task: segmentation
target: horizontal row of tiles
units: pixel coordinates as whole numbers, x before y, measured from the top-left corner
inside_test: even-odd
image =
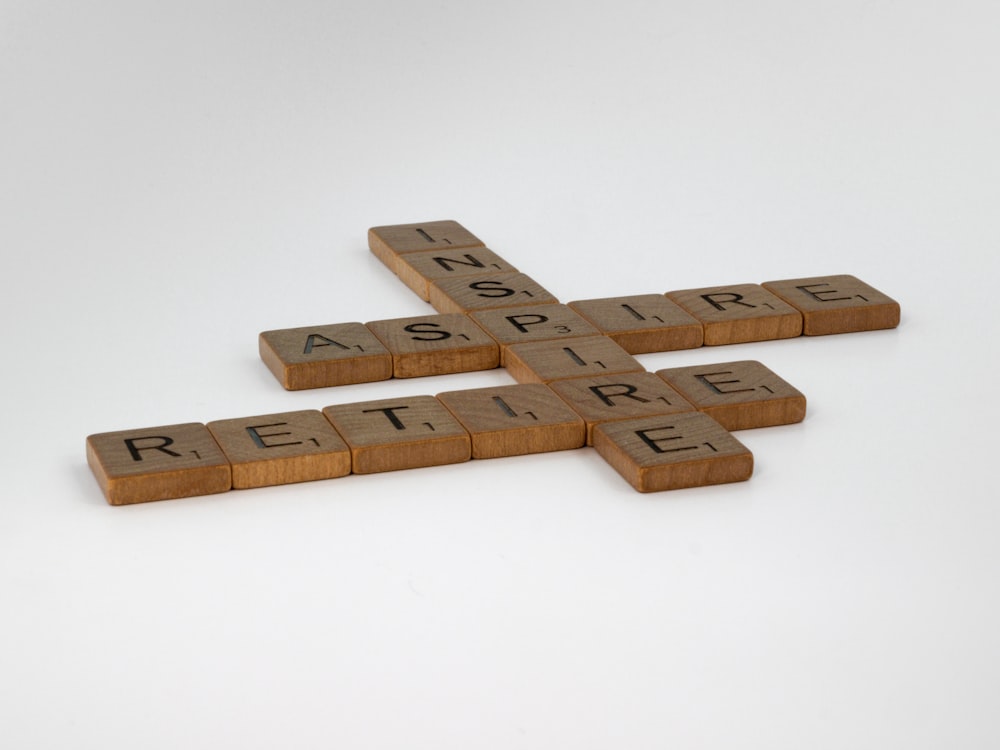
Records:
[[[469,286],[486,282],[459,278],[453,284],[491,299],[497,307],[359,323],[355,322],[266,331],[259,335],[260,356],[286,389],[297,390],[398,378],[417,377],[510,366],[510,354],[523,344],[583,337],[606,337],[625,355],[688,349],[696,347],[890,328],[899,324],[899,304],[853,276],[844,275],[679,291],[575,301],[564,305],[544,298],[535,291],[532,304],[506,304],[492,293],[523,289],[521,274],[491,280],[506,286],[475,290]],[[531,374],[526,382],[546,382],[546,376]]]
[[[118,505],[264,486],[453,463],[470,460],[565,450],[592,444],[638,491],[651,491],[747,479],[749,453],[727,431],[794,423],[805,418],[805,396],[757,361],[744,361],[561,381],[550,384],[524,384],[328,406],[322,409],[103,433],[86,438],[89,463],[109,503]]]

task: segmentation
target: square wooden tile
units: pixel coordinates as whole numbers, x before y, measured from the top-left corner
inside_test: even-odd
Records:
[[[556,304],[546,304],[481,311],[470,313],[470,317],[500,344],[500,361],[503,366],[506,361],[506,348],[513,344],[534,341],[565,339],[583,336],[599,335],[600,331],[592,324],[566,305]]]
[[[895,328],[900,322],[900,305],[896,301],[852,275],[837,275],[766,282],[763,286],[802,312],[804,322],[803,335],[822,335]]]
[[[639,492],[653,492],[744,481],[751,477],[753,470],[753,456],[747,448],[710,417],[700,412],[687,413],[604,423],[595,427],[593,445],[597,452]]]
[[[757,360],[731,362],[657,370],[656,374],[676,389],[701,411],[711,416],[729,431],[795,423],[804,420],[806,409],[806,399],[804,395]]]
[[[759,285],[753,284],[739,284],[726,286],[668,292],[667,296],[704,324],[704,345],[718,345],[798,337],[802,332],[802,316],[798,310]]]
[[[529,276],[519,273],[497,273],[440,280],[432,284],[429,289],[429,301],[436,310],[443,313],[470,312],[498,308],[518,307],[528,305],[558,303],[557,299]]]
[[[447,409],[432,396],[417,396],[347,404],[324,407],[323,412],[351,449],[353,474],[364,474],[463,462],[471,459],[471,441],[468,433]]]
[[[540,382],[547,383],[562,379],[628,372],[641,372],[645,370],[637,360],[608,338],[604,336],[592,336],[571,339],[566,341],[546,341],[517,344],[508,347],[505,359],[505,366],[509,374],[520,383]]]
[[[319,410],[303,410],[268,415],[213,421],[206,425],[232,466],[232,482],[234,490],[340,477],[351,472],[351,456],[347,445]]]
[[[231,466],[206,426],[198,422],[173,425],[103,433],[89,436],[86,441],[87,460],[109,504],[119,505],[226,492],[231,489]]]
[[[485,247],[484,243],[458,222],[451,220],[439,220],[420,223],[378,226],[370,228],[368,232],[368,241],[371,252],[396,274],[400,273],[399,257],[403,254],[431,250],[452,250],[460,248]]]
[[[473,459],[484,459],[579,448],[585,443],[585,428],[583,420],[546,386],[541,384],[516,385],[438,393],[437,398],[447,407],[471,435]]]
[[[407,378],[491,369],[499,367],[499,347],[493,339],[466,316],[461,314],[443,314],[374,321],[366,324],[392,354],[394,378]]]
[[[593,323],[604,334],[608,336],[631,354],[668,351],[701,347],[703,343],[703,325],[682,308],[662,294],[648,294],[575,301],[567,304]]]
[[[519,270],[488,248],[464,248],[455,250],[414,252],[400,255],[398,261],[398,274],[400,279],[423,299],[429,302],[429,288],[431,283],[446,279],[494,273],[513,273]]]
[[[259,334],[259,350],[262,360],[286,389],[295,390],[343,385],[384,380],[392,377],[392,359],[390,353],[369,329],[359,322],[267,331]]]
[[[650,372],[638,372],[554,381],[548,385],[557,394],[585,420],[587,428],[587,445],[592,444],[594,427],[599,423],[651,416],[695,411],[695,407],[662,379]]]

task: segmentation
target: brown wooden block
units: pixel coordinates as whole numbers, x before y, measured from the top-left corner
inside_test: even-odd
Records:
[[[367,323],[368,328],[384,343],[392,356],[394,378],[407,378],[491,369],[499,367],[499,348],[494,340],[464,314],[442,314],[375,321]]]
[[[703,325],[682,308],[662,294],[648,294],[575,301],[567,304],[593,323],[599,330],[632,354],[668,351],[701,347],[703,343]]]
[[[640,372],[561,380],[550,383],[549,387],[577,412],[585,420],[587,428],[587,445],[592,444],[594,427],[604,422],[695,411],[695,407],[662,379],[650,372]]]
[[[419,396],[328,406],[322,411],[351,448],[353,473],[364,474],[463,462],[471,459],[471,440],[466,430],[438,400],[430,396]]]
[[[403,254],[431,250],[453,250],[459,248],[484,247],[484,243],[460,224],[452,220],[441,220],[419,223],[371,227],[368,232],[368,239],[371,252],[396,274],[400,273],[399,257]]]
[[[711,416],[729,431],[795,423],[804,420],[806,409],[806,399],[804,395],[758,361],[738,361],[732,362],[657,370],[657,375],[675,388],[701,411]]]
[[[802,317],[799,311],[759,285],[753,284],[738,284],[726,286],[668,292],[667,296],[689,312],[704,325],[704,345],[719,345],[797,337],[802,334]]]
[[[232,485],[234,490],[340,477],[351,472],[351,456],[347,445],[319,410],[298,411],[209,422],[207,426],[232,466]]]
[[[401,254],[398,259],[398,274],[400,279],[423,299],[428,302],[430,284],[439,280],[486,274],[497,272],[512,273],[518,270],[494,252],[484,247],[438,251],[434,250]]]
[[[429,289],[429,301],[436,310],[443,313],[470,312],[482,310],[554,303],[559,303],[555,297],[527,275],[519,273],[497,273],[440,280],[432,284]]]
[[[522,384],[518,385],[445,392],[436,397],[448,408],[471,435],[473,459],[483,459],[580,448],[585,443],[585,428],[583,420],[546,386],[541,384]]]
[[[231,472],[230,465],[206,426],[198,422],[104,433],[89,436],[86,441],[88,462],[109,504],[120,505],[225,492],[231,489]]]
[[[751,477],[753,469],[753,456],[747,448],[710,417],[700,412],[687,413],[604,423],[595,427],[593,444],[598,453],[639,492],[653,492],[744,481]]]
[[[604,336],[591,336],[562,341],[550,341],[534,342],[512,345],[506,351],[505,366],[509,374],[520,383],[540,382],[546,383],[562,379],[628,372],[641,372],[645,370],[637,360],[608,338]]]
[[[500,355],[501,365],[506,363],[506,348],[513,344],[534,341],[554,340],[597,335],[601,333],[597,328],[566,305],[556,304],[547,304],[507,308],[470,313],[470,317],[501,345]]]
[[[828,276],[766,282],[763,286],[802,312],[804,321],[803,330],[804,335],[822,335],[894,328],[900,322],[900,305],[896,301],[852,275]]]
[[[392,377],[392,359],[390,353],[368,328],[357,322],[267,331],[259,334],[259,348],[261,359],[287,390],[297,390],[385,380]]]

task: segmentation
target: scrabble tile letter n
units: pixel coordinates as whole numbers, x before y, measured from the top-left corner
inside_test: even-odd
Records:
[[[231,466],[205,425],[198,423],[173,425],[90,435],[86,440],[88,462],[110,505],[120,505],[225,492],[231,489]]]

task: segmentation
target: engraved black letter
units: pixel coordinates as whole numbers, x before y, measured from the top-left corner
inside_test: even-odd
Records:
[[[528,330],[526,326],[547,322],[549,319],[548,317],[540,314],[523,314],[519,315],[506,316],[507,320],[522,333],[526,333]]]
[[[616,406],[612,398],[619,397],[628,398],[643,403],[648,403],[649,399],[633,395],[638,390],[637,386],[626,384],[610,384],[594,386],[588,388],[608,406]],[[613,388],[623,388],[624,392],[612,393],[605,393],[605,389],[610,389]]]
[[[395,410],[399,410],[409,408],[408,406],[398,406],[394,407],[389,407],[378,409],[363,410],[362,413],[368,413],[379,412],[383,413],[394,427],[398,430],[405,430],[406,428],[402,422],[394,413]]]
[[[274,423],[262,425],[250,426],[245,429],[255,444],[259,448],[268,448],[292,445],[300,445],[301,441],[274,443],[265,443],[263,438],[290,435],[290,432],[269,433],[262,435],[257,431],[262,428],[286,425],[288,423]]]
[[[141,450],[158,450],[173,457],[179,457],[182,455],[166,448],[174,442],[172,438],[164,436],[148,436],[148,437],[124,439],[124,441],[134,461],[142,461]],[[141,440],[156,440],[163,441],[158,445],[149,445],[140,447],[135,444]]]
[[[440,328],[440,325],[435,323],[418,323],[405,326],[404,330],[410,333],[422,333],[433,334],[428,336],[412,336],[410,339],[420,341],[433,341],[444,340],[450,338],[452,334],[443,330],[428,330],[428,328],[433,329]]]
[[[346,350],[350,348],[338,342],[318,334],[310,334],[307,338],[303,353],[306,354],[310,354],[315,347],[330,346],[335,346],[341,349]],[[315,343],[319,341],[324,343]]]
[[[714,293],[710,294],[700,295],[704,300],[720,311],[726,311],[725,304],[736,304],[751,308],[757,307],[749,303],[743,302],[743,296],[736,293]],[[722,298],[717,300],[714,298]]]

